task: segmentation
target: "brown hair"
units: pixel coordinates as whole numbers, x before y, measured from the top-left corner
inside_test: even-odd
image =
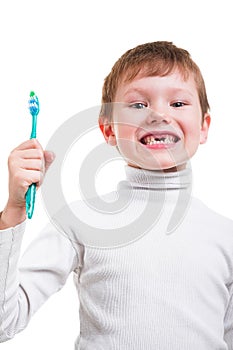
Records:
[[[115,63],[110,73],[105,79],[102,91],[102,106],[100,115],[108,117],[109,111],[108,105],[113,102],[118,87],[121,82],[127,82],[131,81],[140,73],[144,76],[165,76],[171,73],[177,67],[183,76],[184,80],[188,79],[190,73],[193,74],[196,84],[203,117],[205,113],[207,113],[210,107],[209,106],[204,80],[200,70],[196,63],[192,59],[188,51],[177,47],[172,42],[162,41],[158,41],[140,45],[124,53]]]

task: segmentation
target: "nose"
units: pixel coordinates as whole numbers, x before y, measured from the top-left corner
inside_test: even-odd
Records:
[[[159,111],[151,110],[150,111],[147,116],[146,121],[148,124],[155,123],[161,123],[163,122],[169,124],[171,121],[170,117],[167,114],[158,112]]]

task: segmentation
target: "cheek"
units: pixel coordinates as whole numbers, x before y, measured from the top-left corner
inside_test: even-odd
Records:
[[[191,118],[181,125],[182,129],[183,132],[186,139],[186,140],[191,141],[193,140],[194,142],[198,139],[200,138],[201,128],[201,120],[195,120],[196,118],[192,117],[194,118]]]
[[[135,139],[135,136],[136,128],[132,126],[123,124],[124,125],[118,125],[116,128],[115,133],[117,138],[120,139],[127,139],[125,140],[132,139],[130,140]]]
[[[189,124],[184,131],[184,146],[188,155],[189,158],[193,156],[196,152],[199,146],[200,142],[200,132],[201,128],[199,124]]]

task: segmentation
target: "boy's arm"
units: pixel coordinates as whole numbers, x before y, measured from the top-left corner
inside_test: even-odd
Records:
[[[229,296],[229,300],[225,315],[224,324],[224,339],[226,342],[229,350],[233,350],[233,281],[228,288]]]
[[[5,320],[11,313],[11,307],[15,307],[15,303],[13,302],[8,303],[8,295],[14,295],[17,288],[17,265],[20,252],[20,248],[25,227],[25,223],[22,223],[21,225],[3,230],[0,231],[0,342],[7,340],[7,335],[5,332]]]
[[[24,329],[27,325],[31,317],[44,302],[54,293],[61,289],[69,275],[78,265],[77,253],[69,239],[59,232],[50,224],[45,228],[29,246],[19,262],[20,248],[23,236],[25,225],[25,221],[15,227],[0,231],[0,343],[10,339],[17,333]]]
[[[8,159],[9,179],[9,195],[7,204],[1,214],[0,219],[0,341],[4,341],[11,337],[25,326],[29,319],[32,312],[31,304],[35,303],[35,310],[39,307],[38,298],[37,298],[40,288],[38,284],[36,289],[33,277],[33,268],[30,268],[30,260],[27,261],[29,267],[24,271],[32,271],[28,274],[29,282],[28,288],[24,288],[22,281],[24,280],[25,272],[21,274],[18,270],[18,261],[20,253],[20,248],[24,230],[26,214],[25,211],[25,195],[28,188],[32,183],[36,183],[38,188],[41,184],[46,171],[53,160],[54,156],[52,152],[44,151],[39,143],[35,138],[24,142],[14,149],[10,154]],[[46,247],[42,247],[42,251],[38,252],[37,248],[34,248],[34,254],[38,259],[37,263],[39,267],[43,263],[40,259]],[[54,271],[53,266],[48,264],[48,270]],[[30,290],[34,290],[29,299]],[[57,279],[54,284],[60,284]],[[45,296],[50,293],[45,291]],[[50,256],[54,256],[52,251]]]

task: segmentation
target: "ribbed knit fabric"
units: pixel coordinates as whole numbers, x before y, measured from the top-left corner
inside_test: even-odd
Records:
[[[76,343],[76,350],[233,350],[233,225],[232,221],[215,213],[198,200],[193,198],[189,201],[191,178],[190,169],[171,174],[152,171],[144,171],[126,166],[127,181],[119,183],[118,194],[112,193],[103,197],[108,201],[121,197],[126,204],[123,210],[111,215],[94,209],[80,201],[73,204],[72,209],[84,222],[90,221],[93,226],[107,229],[118,228],[128,224],[129,229],[136,218],[141,216],[145,223],[145,232],[129,235],[133,240],[118,247],[92,247],[84,244],[86,233],[68,223],[65,234],[58,231],[50,224],[30,246],[20,262],[19,274],[17,274],[17,263],[24,224],[0,232],[0,304],[1,308],[0,337],[1,341],[5,341],[24,328],[33,314],[49,296],[61,288],[72,270],[80,301],[80,333]],[[146,201],[154,202],[155,210],[154,225],[147,226]],[[182,213],[175,228],[168,234],[167,228],[178,206],[178,213]],[[182,208],[182,198],[187,202]]]

